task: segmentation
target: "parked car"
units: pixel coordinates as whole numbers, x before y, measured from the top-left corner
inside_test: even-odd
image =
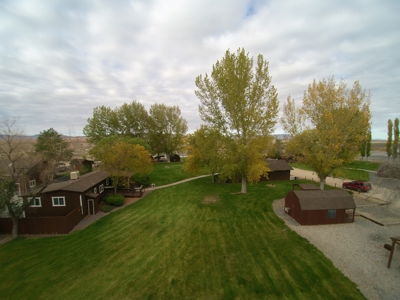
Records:
[[[352,181],[350,182],[345,182],[342,184],[342,188],[345,189],[350,189],[355,190],[359,192],[366,192],[372,189],[372,185],[370,183],[361,181]]]

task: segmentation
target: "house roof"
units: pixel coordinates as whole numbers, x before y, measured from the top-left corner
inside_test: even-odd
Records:
[[[65,182],[54,183],[50,185],[44,189],[43,193],[51,192],[60,190],[63,191],[79,192],[83,193],[92,187],[110,176],[106,171],[96,171],[80,176],[78,179],[74,180],[65,181]]]
[[[316,210],[339,209],[352,209],[356,207],[353,197],[345,190],[297,190],[293,191],[299,200],[300,206],[302,210]]]
[[[273,171],[284,171],[293,170],[293,168],[284,160],[277,160],[267,159],[266,161],[269,168]]]

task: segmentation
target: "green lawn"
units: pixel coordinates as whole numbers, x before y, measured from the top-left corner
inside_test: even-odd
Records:
[[[123,209],[112,213],[85,229],[66,236],[34,239],[18,239],[0,246],[0,299],[224,299],[365,299],[353,283],[334,267],[324,255],[307,241],[288,228],[274,213],[271,206],[273,199],[281,198],[292,188],[292,184],[306,181],[295,181],[273,182],[277,187],[268,187],[266,182],[248,186],[248,194],[238,194],[241,184],[212,184],[210,178],[203,178],[179,185],[154,191],[139,201]]]
[[[206,168],[202,169],[198,174],[190,174],[186,172],[183,168],[184,162],[174,162],[172,163],[155,163],[153,172],[149,175],[150,183],[154,183],[157,186],[165,185],[183,180],[189,178],[199,175],[209,174],[211,172]]]

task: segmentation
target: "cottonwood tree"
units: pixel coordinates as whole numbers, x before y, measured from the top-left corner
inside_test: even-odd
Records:
[[[170,157],[173,153],[181,150],[184,145],[184,137],[188,129],[186,120],[181,116],[181,112],[178,106],[168,106],[164,104],[152,104],[149,110],[149,125],[148,129],[149,135],[149,142],[152,148],[155,153],[165,153],[168,162],[170,162]]]
[[[87,120],[88,124],[83,128],[83,132],[86,137],[88,142],[95,144],[101,140],[102,138],[114,135],[119,134],[120,126],[118,120],[118,116],[115,110],[105,106],[102,106],[94,108],[93,113],[93,117]]]
[[[142,176],[150,174],[153,168],[153,162],[148,151],[149,146],[139,139],[124,137],[113,136],[111,137],[104,138],[93,147],[90,152],[96,159],[101,161],[100,168],[104,170],[108,171],[113,182],[114,192],[116,194],[118,186],[124,186],[129,187],[132,176],[137,174]]]
[[[121,107],[116,109],[116,113],[118,118],[119,130],[120,134],[126,136],[135,138],[139,138],[147,142],[148,124],[148,119],[149,117],[144,105],[136,101],[132,101],[130,104],[124,103]]]
[[[241,192],[247,193],[247,181],[252,182],[258,181],[268,170],[264,155],[269,143],[271,133],[275,125],[279,106],[276,89],[271,83],[271,78],[269,74],[268,63],[261,54],[257,56],[256,67],[253,66],[253,60],[244,49],[238,49],[235,54],[227,50],[224,57],[213,65],[211,75],[199,75],[195,82],[198,89],[194,92],[200,100],[199,111],[201,119],[208,125],[219,130],[226,141],[225,148],[227,158],[229,162],[222,167],[221,174],[233,179],[240,178],[242,183]]]
[[[388,139],[386,145],[386,152],[389,160],[392,155],[392,151],[393,151],[392,147],[393,129],[393,124],[392,120],[389,119],[388,122]]]
[[[58,165],[59,159],[66,157],[61,154],[69,151],[63,148],[65,145],[62,139],[60,141],[58,134],[53,130],[46,131],[41,133],[38,138],[40,146],[35,145],[33,150],[28,141],[24,136],[24,131],[18,126],[16,121],[5,120],[0,125],[0,154],[2,166],[2,174],[1,185],[4,190],[1,195],[0,204],[0,208],[7,209],[7,213],[12,220],[13,224],[12,233],[12,239],[16,238],[18,234],[19,219],[28,208],[32,205],[35,198],[38,197],[43,190],[52,181],[55,171],[54,166]],[[42,184],[35,189],[27,190],[21,197],[17,196],[17,184],[21,185],[25,183],[25,176],[35,167]],[[49,138],[48,133],[51,133]]]
[[[369,108],[370,100],[370,94],[364,90],[356,80],[350,90],[342,79],[339,83],[332,77],[318,82],[314,80],[308,87],[304,94],[301,108],[296,108],[293,100],[289,97],[284,107],[284,112],[281,122],[286,131],[292,135],[287,144],[287,151],[297,153],[299,158],[316,172],[320,180],[320,186],[323,190],[326,177],[338,175],[340,167],[354,160],[358,153],[360,144],[365,138],[371,119]]]
[[[203,125],[189,136],[187,149],[186,149],[188,156],[185,163],[185,169],[192,174],[197,174],[200,168],[204,166],[208,167],[212,176],[212,182],[214,182],[215,174],[221,171],[224,159],[224,147],[223,137],[218,129],[213,128]]]

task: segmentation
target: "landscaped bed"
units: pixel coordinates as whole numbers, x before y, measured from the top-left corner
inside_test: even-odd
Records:
[[[274,199],[282,198],[292,187],[293,181],[274,182],[275,187],[268,187],[266,183],[248,185],[248,194],[240,194],[240,184],[212,184],[209,177],[154,191],[139,201],[123,209],[106,216],[87,228],[67,236],[36,239],[19,239],[0,246],[0,299],[36,298],[86,299],[91,298],[122,299],[310,299],[365,299],[353,283],[342,274],[318,249],[289,229],[273,211],[271,205]]]

